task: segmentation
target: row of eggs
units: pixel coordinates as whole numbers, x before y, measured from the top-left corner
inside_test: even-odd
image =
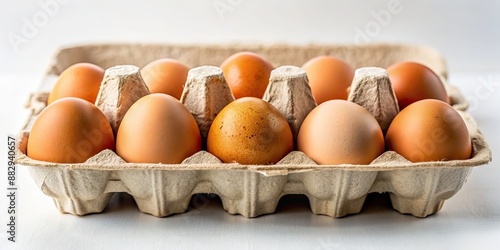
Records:
[[[451,107],[443,84],[438,76],[426,66],[413,62],[398,63],[387,69],[401,111],[392,122],[385,136],[375,118],[363,107],[345,100],[354,74],[354,69],[344,61],[332,56],[321,56],[311,59],[302,66],[308,75],[310,87],[318,106],[310,112],[301,126],[295,146],[290,126],[284,116],[274,107],[261,99],[267,87],[270,74],[274,68],[270,62],[258,55],[250,52],[241,52],[228,57],[220,66],[236,100],[224,107],[214,120],[208,134],[206,150],[225,162],[237,162],[241,164],[274,164],[295,148],[303,152],[319,164],[368,164],[386,150],[393,150],[412,162],[468,159],[471,155],[471,141],[465,123],[457,111]],[[186,65],[173,59],[159,59],[145,66],[140,73],[152,94],[143,97],[133,104],[125,115],[115,136],[105,115],[94,105],[105,70],[93,64],[81,63],[71,66],[60,75],[48,99],[48,105],[33,124],[28,141],[27,155],[33,159],[51,162],[68,163],[80,163],[105,149],[112,149],[127,162],[177,164],[202,149],[200,131],[194,118],[179,100],[189,69]]]

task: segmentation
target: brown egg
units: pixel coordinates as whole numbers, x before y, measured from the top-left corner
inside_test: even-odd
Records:
[[[272,64],[257,54],[250,52],[240,52],[229,57],[222,63],[220,67],[223,71],[226,80],[233,94],[236,99],[244,97],[253,97],[262,98],[269,82],[269,79],[271,72],[274,68]]]
[[[334,99],[340,99],[347,100],[348,96],[348,89],[352,82],[354,75],[354,69],[349,64],[338,58],[331,56],[318,56],[305,63],[302,67],[306,72],[308,77],[310,86],[314,97],[318,105],[326,101]]]
[[[96,65],[88,63],[78,63],[69,67],[61,73],[48,98],[47,105],[59,99],[66,97],[75,97],[80,98],[92,103],[95,103],[105,71],[100,67]]]
[[[293,149],[293,136],[289,125],[286,119],[275,107],[259,98],[247,97],[233,101],[221,110],[214,120],[209,130],[207,142],[207,150],[218,158],[227,163],[236,162],[242,164],[273,164],[279,161]]]
[[[141,163],[152,163],[177,164],[201,150],[201,136],[197,123],[192,115],[183,104],[173,97],[169,95],[158,93],[143,96],[132,105],[123,118],[117,133],[116,151],[118,155],[128,162]]]
[[[388,130],[386,137],[387,150],[393,150],[412,162],[438,161],[447,160],[464,160],[470,158],[472,149],[471,140],[465,123],[457,111],[444,102],[436,100],[429,99],[416,102],[410,105],[403,110],[394,118]]]
[[[148,87],[151,93],[162,93],[170,95],[180,100],[187,78],[189,67],[181,62],[174,59],[167,58],[163,58],[151,62],[142,68],[141,73],[144,81]]]
[[[89,102],[78,98],[68,97],[54,102],[43,110],[35,121],[30,132],[27,148],[27,155],[32,159],[50,162],[65,163],[81,163],[105,149],[115,150],[115,143],[112,128],[104,114],[95,106]]]
[[[324,165],[331,164],[369,164],[380,155],[384,152],[384,139],[382,131],[376,119],[364,108],[354,103],[343,100],[332,100],[323,103],[311,111],[304,121],[300,129],[297,140],[297,146],[298,150],[303,152],[318,164]]]
[[[444,86],[439,77],[429,68],[421,64],[414,62],[404,62],[390,66],[387,70],[390,79],[401,111],[402,110],[409,105],[417,101],[425,99],[436,99],[444,102],[449,103],[449,99]]]

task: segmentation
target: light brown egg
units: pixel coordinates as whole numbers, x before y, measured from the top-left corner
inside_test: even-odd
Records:
[[[221,160],[226,163],[236,162],[242,164],[273,164],[279,161],[293,149],[293,136],[289,125],[286,119],[275,107],[259,98],[247,97],[233,101],[221,110],[214,120],[209,130],[207,142],[207,150]]]
[[[131,106],[123,118],[117,133],[116,150],[118,155],[128,162],[139,163],[151,163],[178,164],[188,157],[201,150],[201,136],[197,123],[192,115],[183,104],[173,97],[165,94],[156,93],[142,97]]]
[[[49,95],[47,105],[59,99],[66,97],[75,97],[80,98],[92,103],[95,103],[104,75],[104,70],[100,67],[96,65],[88,63],[78,63],[69,67],[60,74],[57,81]]]
[[[464,160],[470,158],[472,149],[471,140],[465,123],[457,111],[445,102],[431,99],[416,102],[408,106],[397,115],[392,122],[388,130],[386,137],[386,145],[388,150],[393,150],[412,162],[438,161],[447,160]]]
[[[449,99],[444,86],[439,77],[429,68],[419,63],[413,62],[405,62],[391,65],[387,70],[393,88],[399,104],[400,110],[402,110],[409,105],[417,101],[427,99],[434,99],[449,103]]]
[[[339,99],[347,100],[348,96],[348,89],[352,82],[354,75],[354,68],[341,59],[331,56],[318,56],[305,63],[302,67],[306,72],[309,80],[309,84],[314,97],[318,105],[328,100]]]
[[[236,99],[244,97],[253,97],[262,98],[269,82],[271,72],[274,68],[270,62],[257,54],[250,52],[240,52],[229,57],[219,66],[223,71],[226,80],[233,94]]]
[[[32,159],[50,162],[65,163],[81,163],[105,149],[115,150],[115,142],[113,132],[110,123],[102,112],[90,102],[77,98],[70,97],[60,99],[52,103],[43,110],[35,121],[30,132],[27,148],[27,155]]]
[[[163,58],[151,62],[142,68],[141,73],[144,81],[148,87],[151,93],[162,93],[170,95],[180,100],[187,78],[189,67],[183,63],[177,60],[169,58]]]
[[[343,100],[332,100],[323,103],[311,111],[304,121],[298,134],[297,145],[298,150],[302,151],[318,164],[322,165],[333,164],[368,164],[384,152],[384,139],[382,131],[376,119],[364,108],[354,103]]]

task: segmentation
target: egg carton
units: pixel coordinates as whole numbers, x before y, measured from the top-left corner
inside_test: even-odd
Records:
[[[307,196],[313,213],[337,217],[359,213],[368,194],[375,192],[389,192],[393,208],[401,213],[424,217],[438,212],[445,201],[454,195],[464,184],[473,167],[491,162],[491,151],[471,115],[466,112],[467,103],[458,90],[446,82],[447,73],[443,58],[434,49],[417,46],[383,44],[352,46],[348,45],[315,45],[303,46],[281,45],[236,45],[232,46],[184,45],[101,44],[67,48],[59,51],[39,92],[32,95],[27,106],[32,112],[19,136],[16,159],[17,164],[27,166],[31,175],[42,192],[51,197],[61,212],[79,215],[102,212],[113,193],[125,192],[133,196],[140,211],[160,217],[186,212],[192,195],[200,193],[213,193],[219,196],[226,212],[252,217],[274,212],[281,197],[288,194],[303,194]],[[301,151],[292,151],[275,165],[245,165],[234,163],[223,163],[215,156],[205,151],[201,151],[186,159],[180,164],[143,164],[127,163],[112,151],[106,149],[83,163],[75,164],[51,163],[30,159],[26,154],[29,131],[33,122],[46,105],[47,96],[57,77],[66,67],[78,62],[90,62],[107,68],[96,104],[108,118],[115,133],[127,109],[139,98],[149,93],[136,66],[142,66],[154,59],[165,57],[176,58],[196,68],[190,70],[181,101],[195,117],[205,143],[211,122],[221,109],[234,99],[219,67],[199,65],[218,65],[229,55],[242,50],[253,51],[269,59],[277,68],[271,73],[270,82],[263,99],[271,103],[287,118],[295,140],[302,121],[316,105],[310,90],[306,73],[298,67],[281,65],[293,64],[298,65],[317,55],[334,55],[345,60],[357,69],[349,94],[349,100],[363,106],[374,116],[385,131],[399,109],[385,67],[397,62],[409,60],[421,62],[432,67],[444,82],[453,106],[464,119],[472,139],[473,150],[471,159],[412,163],[393,151],[385,152],[368,165],[318,165]],[[119,64],[131,65],[113,66]]]

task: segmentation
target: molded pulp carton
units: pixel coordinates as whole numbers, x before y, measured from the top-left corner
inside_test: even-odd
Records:
[[[433,49],[417,46],[380,44],[376,45],[313,45],[307,46],[275,45],[263,46],[251,45],[215,46],[116,44],[105,44],[65,48],[57,53],[39,92],[32,94],[27,106],[32,112],[19,138],[16,163],[28,166],[31,175],[42,192],[53,198],[60,212],[81,215],[102,212],[114,192],[126,192],[133,196],[140,210],[159,217],[185,212],[194,193],[214,193],[219,196],[226,212],[252,217],[274,212],[281,197],[287,194],[303,194],[307,196],[313,213],[339,217],[360,212],[368,192],[388,192],[394,209],[402,213],[425,217],[439,211],[445,200],[453,196],[464,184],[473,167],[491,162],[491,153],[484,138],[472,117],[466,111],[468,104],[457,89],[446,83],[447,73],[443,58]],[[357,68],[348,98],[371,112],[385,131],[399,109],[385,68],[394,63],[409,60],[421,62],[429,66],[442,78],[453,106],[465,120],[473,143],[472,157],[468,160],[411,163],[395,152],[387,151],[368,165],[318,165],[300,151],[293,151],[275,165],[242,165],[235,163],[224,163],[206,151],[200,151],[180,164],[140,164],[128,163],[108,149],[79,164],[63,164],[38,161],[26,156],[30,126],[46,105],[47,96],[57,77],[66,67],[78,62],[91,62],[107,69],[96,104],[108,118],[115,132],[128,108],[139,98],[150,92],[143,82],[138,68],[155,59],[166,57],[175,58],[193,67],[190,71],[181,100],[194,116],[200,128],[204,143],[213,118],[222,108],[234,99],[219,67],[205,65],[219,65],[225,58],[238,51],[253,51],[270,60],[277,68],[272,72],[269,85],[263,98],[281,111],[288,120],[295,138],[303,120],[316,105],[311,93],[305,72],[298,67],[285,65],[301,65],[309,59],[319,55],[333,55],[341,58]]]

